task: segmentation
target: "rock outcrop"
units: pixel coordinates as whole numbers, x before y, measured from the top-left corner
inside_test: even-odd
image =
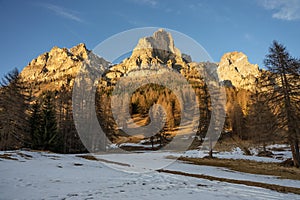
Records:
[[[21,76],[24,82],[25,82],[36,90],[52,90],[59,89],[63,85],[73,85],[75,78],[85,62],[86,62],[91,58],[93,58],[93,64],[97,67],[106,62],[103,59],[99,60],[100,58],[91,53],[86,47],[85,44],[82,43],[75,46],[70,49],[65,48],[53,47],[50,51],[43,54],[32,60],[24,69],[21,73]],[[95,59],[98,63],[100,64],[95,64]],[[38,86],[38,88],[35,87]]]
[[[68,50],[67,48],[63,48],[53,47],[50,51],[45,53],[41,55],[37,58],[32,60],[29,65],[25,67],[21,74],[24,80],[24,81],[28,81],[33,80],[40,82],[48,80],[50,78],[55,80],[59,79],[67,74],[76,74],[81,66],[83,60],[87,58],[88,54],[89,53],[84,44],[80,44]]]
[[[219,64],[218,68],[218,72],[220,80],[224,82],[225,85],[229,86],[231,85],[237,88],[240,88],[245,89],[250,91],[254,91],[255,89],[255,84],[256,78],[258,78],[260,73],[258,65],[250,64],[246,55],[241,52],[231,52],[223,55]]]
[[[128,75],[130,72],[135,71],[135,75],[137,70],[142,69],[156,69],[158,72],[160,68],[165,68],[166,66],[171,69],[175,69],[179,71],[182,67],[187,67],[186,62],[182,57],[180,50],[175,47],[173,38],[172,38],[171,34],[162,29],[160,29],[151,36],[142,38],[139,40],[137,45],[134,49],[131,56],[129,58],[125,59],[119,64],[111,68],[111,70],[107,73],[107,77],[111,79],[118,78],[123,75]],[[191,60],[189,56],[185,55],[187,61]]]
[[[133,52],[131,57],[130,60],[135,60],[140,59],[141,65],[151,65],[151,61],[149,60],[153,59],[159,62],[160,63],[165,63],[170,60],[173,61],[182,61],[181,57],[181,53],[180,50],[175,47],[173,38],[172,38],[171,34],[162,29],[160,29],[154,33],[153,36],[142,38],[139,41]]]

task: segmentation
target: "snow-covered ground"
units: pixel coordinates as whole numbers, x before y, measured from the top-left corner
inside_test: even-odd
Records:
[[[267,150],[269,150],[275,155],[272,157],[261,157],[257,156],[258,152],[258,149],[253,148],[249,151],[253,154],[251,155],[244,155],[244,153],[239,147],[235,148],[230,152],[218,152],[213,155],[218,158],[231,159],[238,159],[251,160],[259,162],[282,162],[282,161],[292,157],[290,150],[289,152],[289,147],[286,145],[269,145],[271,146],[267,146]],[[185,152],[183,156],[187,157],[196,158],[202,158],[206,156],[207,156],[207,152],[200,151],[196,150],[191,150],[186,152]],[[273,150],[271,149],[275,149],[280,148],[284,150]]]
[[[217,177],[238,180],[243,180],[257,182],[272,184],[281,185],[279,186],[295,187],[300,189],[300,181],[294,180],[284,179],[280,179],[274,176],[259,175],[240,172],[235,171],[220,167],[204,166],[195,165],[183,163],[184,162],[177,162],[167,167],[166,169],[176,171],[184,172],[192,174],[200,174]]]
[[[251,160],[259,162],[281,162],[287,159],[292,157],[290,150],[290,147],[286,144],[275,144],[273,145],[269,145],[265,148],[274,154],[273,157],[261,157],[257,156],[258,152],[263,149],[254,148],[250,148],[249,151],[250,151],[252,155],[244,155],[244,152],[238,147],[234,148],[232,151],[228,152],[229,151],[223,152],[216,152],[214,153],[214,157],[226,159],[236,159]],[[173,153],[170,154],[166,153],[169,155],[177,156],[181,156],[193,158],[202,158],[208,155],[208,152],[196,150],[191,150],[184,152],[184,154]],[[116,149],[122,147],[142,147],[150,149],[153,146],[144,144],[142,143],[146,141],[142,141],[139,143],[123,143],[119,145],[113,144],[111,144],[109,148],[112,149]],[[154,147],[159,147],[159,144],[155,144]],[[144,151],[146,153],[149,151]]]
[[[161,200],[170,199],[174,200],[191,199],[237,199],[241,200],[248,199],[300,199],[300,195],[281,193],[261,188],[253,187],[222,182],[162,173],[159,173],[155,171],[149,172],[152,167],[156,168],[156,162],[162,162],[169,163],[169,160],[164,157],[175,153],[141,153],[139,158],[141,163],[149,163],[143,166],[149,167],[148,173],[129,173],[113,169],[112,166],[122,166],[118,164],[105,163],[105,160],[123,162],[129,164],[121,167],[134,168],[133,164],[138,162],[131,157],[123,157],[127,154],[103,155],[96,156],[104,160],[104,162],[89,160],[72,155],[64,155],[41,152],[19,151],[12,151],[10,152],[0,152],[0,154],[10,154],[15,160],[0,159],[0,199],[98,199],[103,200],[126,199],[130,200],[139,199],[150,199]],[[288,186],[299,187],[299,181],[281,180],[275,177],[254,175],[250,174],[233,172],[222,168],[199,166],[192,165],[180,162],[176,162],[164,168],[168,169],[192,173],[207,174],[219,177],[225,177],[244,180],[252,180]]]

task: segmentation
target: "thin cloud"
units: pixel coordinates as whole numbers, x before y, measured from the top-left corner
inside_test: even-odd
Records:
[[[129,16],[129,15],[119,12],[113,12],[113,14],[117,16],[121,19],[125,21],[129,24],[135,27],[148,26],[150,25],[145,22],[139,19],[134,18],[134,19]]]
[[[74,11],[67,9],[64,8],[56,5],[50,4],[43,4],[42,6],[53,12],[58,15],[67,19],[72,20],[77,22],[81,22],[81,23],[85,21],[76,15],[78,14]]]
[[[175,14],[178,15],[182,14],[181,13],[181,10],[178,9],[174,10],[176,9],[167,8],[163,10],[165,11],[163,12]]]
[[[203,5],[200,3],[196,3],[194,4],[188,4],[188,8],[194,10],[200,9]]]
[[[252,37],[249,33],[245,33],[244,36],[245,39],[248,40],[252,40]]]
[[[276,19],[287,20],[287,21],[298,20],[300,19],[300,1],[298,0],[263,0],[259,1],[259,4],[265,8],[265,9],[273,11],[272,17]]]
[[[156,0],[130,0],[131,2],[139,4],[148,6],[155,7],[158,5],[158,1]]]

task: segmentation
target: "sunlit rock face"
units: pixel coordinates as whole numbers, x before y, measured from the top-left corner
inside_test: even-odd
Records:
[[[229,86],[230,84],[235,87],[245,89],[250,91],[254,91],[255,90],[255,86],[256,78],[258,78],[260,73],[258,65],[249,63],[247,56],[241,52],[231,52],[224,54],[219,64],[218,69],[219,79]]]
[[[90,59],[93,59],[93,64],[95,68],[99,68],[104,65],[108,65],[108,63],[99,57],[95,55],[88,50],[85,45],[81,43],[75,46],[70,49],[64,48],[54,47],[48,52],[42,54],[35,59],[34,59],[25,67],[21,73],[22,80],[30,87],[36,95],[40,94],[42,91],[49,90],[58,90],[64,85],[73,85],[75,78],[84,65],[88,63]]]
[[[209,63],[199,63],[193,62],[190,56],[180,52],[176,47],[171,34],[160,28],[150,36],[139,39],[136,46],[133,50],[131,56],[125,59],[120,63],[112,66],[104,72],[105,81],[109,81],[112,83],[117,82],[120,77],[125,76],[147,76],[149,71],[160,74],[166,73],[170,70],[176,70],[185,77],[189,78],[190,80],[197,81],[201,76],[198,69],[207,67]],[[48,52],[42,54],[28,64],[21,73],[23,80],[31,85],[34,85],[36,89],[45,90],[53,90],[58,89],[63,85],[72,85],[77,74],[82,67],[92,56],[94,61],[96,68],[104,65],[108,67],[109,63],[104,60],[87,49],[85,45],[81,43],[69,49],[65,48],[54,47]],[[223,55],[217,67],[217,71],[219,75],[219,79],[226,85],[251,91],[255,91],[255,82],[260,73],[258,65],[250,64],[246,55],[240,52],[230,52]]]

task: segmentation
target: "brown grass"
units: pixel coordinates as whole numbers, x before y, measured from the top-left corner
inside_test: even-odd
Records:
[[[89,160],[104,162],[106,163],[119,165],[122,166],[130,167],[130,165],[128,164],[121,163],[107,160],[99,158],[97,158],[91,155],[78,155],[77,157],[83,158]]]
[[[9,154],[2,154],[1,156],[0,154],[0,159],[13,160],[19,160],[16,158],[10,157],[13,155]]]
[[[272,184],[263,183],[259,182],[248,181],[242,180],[236,180],[232,179],[215,177],[206,175],[196,174],[191,174],[183,172],[167,170],[158,170],[158,172],[180,175],[197,178],[206,179],[213,181],[218,181],[231,183],[236,184],[240,184],[244,185],[258,187],[273,190],[279,192],[286,193],[290,193],[299,194],[300,196],[300,190],[299,188],[289,187]]]
[[[91,155],[77,155],[79,156],[75,156],[78,157],[83,158],[87,160],[97,161],[98,159],[95,157]]]
[[[222,159],[216,158],[211,159],[207,158],[188,158],[182,157],[178,159],[180,160],[188,162],[189,162],[193,164],[200,165],[214,166],[219,167],[223,167],[236,171],[254,174],[267,175],[276,176],[283,179],[287,179],[300,180],[300,170],[299,168],[291,167],[287,167],[281,166],[277,163],[269,163],[259,162],[247,160]]]
[[[32,156],[30,155],[19,152],[17,152],[18,155],[28,160],[32,159]]]

